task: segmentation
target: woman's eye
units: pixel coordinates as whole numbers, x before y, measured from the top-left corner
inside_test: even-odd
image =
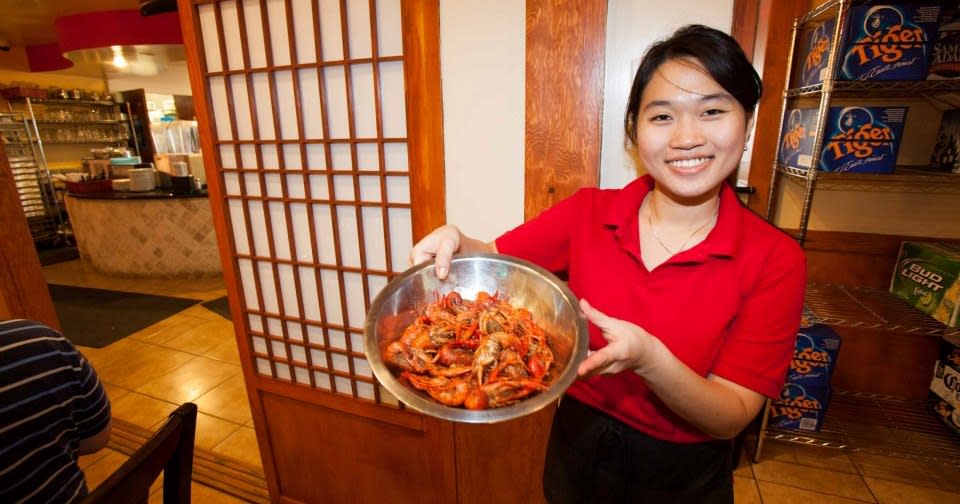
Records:
[[[664,114],[659,114],[652,116],[650,120],[653,122],[661,122],[670,120],[672,118],[668,115]]]
[[[704,112],[704,115],[711,116],[717,115],[725,113],[725,111],[720,109],[709,109]]]

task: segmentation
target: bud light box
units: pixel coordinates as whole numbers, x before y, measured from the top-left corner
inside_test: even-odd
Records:
[[[812,395],[801,385],[788,383],[784,387],[779,398],[772,402],[768,421],[768,425],[776,428],[818,432],[822,426],[831,394],[829,388],[822,392],[818,398]]]
[[[802,33],[798,48],[799,52],[798,57],[794,59],[795,62],[790,83],[790,88],[796,88],[810,86],[818,84],[825,80],[827,76],[827,64],[836,26],[836,18],[831,18]]]
[[[823,146],[819,163],[819,169],[826,172],[849,173],[892,173],[895,169],[897,155],[901,141],[907,111],[907,107],[871,107],[849,106],[847,107],[831,107],[826,118]]]
[[[951,327],[958,327],[958,314],[960,314],[960,245],[943,243],[907,241],[901,244],[900,252],[891,281],[890,291],[896,296],[936,319]]]
[[[926,80],[933,43],[937,40],[941,2],[917,2],[906,4],[870,4],[851,7],[846,39],[838,54],[838,80]]]
[[[782,165],[805,169],[810,167],[812,159],[813,146],[816,130],[817,109],[808,108],[804,109],[790,109],[785,112],[780,136],[781,140],[778,156],[778,162]]]

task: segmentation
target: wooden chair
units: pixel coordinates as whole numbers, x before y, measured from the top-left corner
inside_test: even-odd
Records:
[[[190,498],[194,444],[197,414],[197,406],[192,403],[185,403],[172,412],[161,428],[116,471],[91,492],[81,504],[93,504],[108,503],[112,504],[147,503],[152,484],[163,471],[163,504],[190,504]]]

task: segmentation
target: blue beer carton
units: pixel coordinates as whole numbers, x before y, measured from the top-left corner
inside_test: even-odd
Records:
[[[836,18],[830,18],[808,30],[803,31],[797,47],[799,51],[798,57],[794,59],[795,63],[789,87],[794,88],[816,85],[824,81],[828,75],[827,68],[829,53],[832,46],[836,22]]]
[[[831,390],[828,388],[815,395],[810,393],[801,385],[788,383],[782,390],[780,397],[772,402],[768,422],[769,426],[777,428],[818,432],[822,426],[828,404],[831,397]]]
[[[830,381],[835,368],[841,342],[840,336],[829,326],[822,324],[803,324],[797,335],[793,357],[785,380],[787,385],[794,384],[802,386],[808,393],[816,397],[830,387]]]
[[[837,79],[842,80],[924,80],[927,76],[929,62],[938,33],[941,2],[917,2],[898,4],[868,4],[851,7],[846,39],[839,53]]]
[[[784,115],[780,138],[781,142],[777,161],[782,165],[805,169],[810,167],[812,159],[813,146],[816,130],[817,109],[809,108],[788,109]]]
[[[848,106],[846,107],[831,107],[828,112],[824,129],[824,140],[819,162],[819,169],[826,172],[849,173],[892,173],[895,168],[897,155],[902,138],[907,107],[876,107]]]

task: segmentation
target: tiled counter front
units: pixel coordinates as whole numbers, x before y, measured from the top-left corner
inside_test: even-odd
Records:
[[[66,197],[67,208],[81,257],[99,272],[121,276],[188,278],[218,275],[222,272],[209,200],[205,197],[176,197],[162,193],[124,194],[112,195],[70,195]]]

